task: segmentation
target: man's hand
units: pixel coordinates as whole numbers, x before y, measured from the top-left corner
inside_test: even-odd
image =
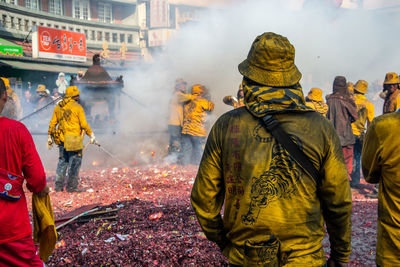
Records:
[[[337,261],[331,258],[330,257],[327,263],[327,266],[330,267],[347,267],[348,265],[348,263],[342,262]]]
[[[47,149],[51,149],[51,148],[53,144],[53,140],[51,136],[52,135],[48,135],[47,145]]]
[[[95,144],[96,142],[95,136],[93,132],[90,136],[90,144]]]
[[[42,197],[46,196],[49,192],[49,188],[47,184],[45,187],[41,192],[37,193],[38,196]]]

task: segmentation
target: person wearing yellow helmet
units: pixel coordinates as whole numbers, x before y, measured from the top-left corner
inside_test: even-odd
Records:
[[[208,95],[208,91],[203,85],[197,84],[192,86],[191,92],[194,98],[194,99],[184,105],[184,112],[182,132],[182,152],[180,155],[180,162],[182,165],[193,164],[197,164],[200,162],[202,151],[202,146],[205,141],[206,133],[205,120],[206,122],[207,113],[212,111],[214,108],[214,103],[207,99]]]
[[[78,184],[79,172],[82,160],[83,138],[85,132],[90,138],[90,143],[95,143],[95,136],[87,122],[86,119],[83,107],[78,102],[80,94],[79,89],[75,86],[66,87],[66,93],[63,100],[58,103],[54,110],[53,115],[48,128],[48,147],[51,147],[54,143],[58,145],[59,149],[59,161],[57,166],[55,184],[55,191],[59,192],[64,190],[64,183],[66,172],[68,177],[66,188],[67,192],[79,192],[83,190],[78,188]]]
[[[383,90],[380,95],[384,100],[383,113],[384,114],[392,112],[394,112],[400,108],[400,93],[399,86],[400,80],[398,74],[393,72],[390,72],[385,75],[384,85],[383,86]]]
[[[311,88],[306,98],[306,105],[310,107],[319,113],[324,116],[326,116],[328,110],[328,106],[324,101],[322,95],[322,90],[319,88]]]
[[[352,188],[358,188],[359,186],[361,166],[361,156],[364,137],[366,126],[368,127],[372,122],[374,118],[374,105],[369,101],[365,95],[367,93],[368,83],[364,80],[358,80],[354,88],[354,95],[355,101],[357,108],[358,119],[352,123],[352,129],[356,140],[355,140],[353,156],[353,169],[351,175],[351,182],[350,184]]]
[[[168,151],[168,156],[167,160],[170,162],[176,162],[179,154],[182,148],[182,138],[183,114],[183,105],[188,102],[197,98],[191,94],[186,92],[186,88],[187,82],[180,78],[175,80],[175,85],[173,94],[169,104],[169,110],[168,131],[170,135]]]
[[[351,193],[339,139],[331,123],[306,105],[303,92],[299,82],[302,75],[294,63],[295,49],[286,37],[268,31],[256,37],[246,59],[239,66],[239,71],[243,76],[244,103],[246,107],[232,110],[219,117],[210,131],[191,194],[191,203],[199,223],[207,238],[217,244],[232,266],[322,266],[327,262],[321,241],[327,229],[330,237],[331,248],[328,266],[346,266],[351,252]],[[272,119],[276,122],[272,126],[280,124],[279,128],[288,134],[319,174],[319,179],[313,179],[274,136],[264,125],[265,119]],[[220,216],[222,207],[224,216]]]

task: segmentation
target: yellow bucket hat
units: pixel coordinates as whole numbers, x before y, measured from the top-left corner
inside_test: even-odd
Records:
[[[278,87],[291,86],[296,84],[301,80],[302,75],[294,63],[295,49],[286,37],[270,32],[257,36],[252,45],[247,57],[238,67],[240,73],[244,76],[256,82],[267,86]]]
[[[384,84],[396,84],[400,83],[399,77],[397,73],[391,72],[389,73],[387,73],[385,77]]]
[[[41,84],[39,84],[36,90],[36,92],[46,92],[46,89],[45,85]]]
[[[364,80],[358,80],[355,86],[354,91],[362,94],[366,94],[367,92],[368,82],[367,82]]]
[[[307,96],[309,99],[314,101],[321,102],[323,101],[322,94],[322,90],[318,88],[311,88]]]

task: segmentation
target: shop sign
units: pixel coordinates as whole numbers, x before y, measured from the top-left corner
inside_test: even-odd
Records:
[[[1,55],[16,56],[23,56],[23,48],[21,46],[17,46],[3,45],[0,44],[0,53]]]
[[[43,58],[56,59],[70,61],[86,62],[86,45],[85,34],[63,30],[43,27],[38,26],[33,33],[32,42],[32,52],[33,58]]]

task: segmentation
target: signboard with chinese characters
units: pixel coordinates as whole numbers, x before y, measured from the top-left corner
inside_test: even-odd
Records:
[[[168,7],[167,0],[151,0],[150,3],[150,27],[153,28],[168,27]]]
[[[32,58],[46,58],[63,60],[70,61],[86,62],[86,45],[85,34],[56,29],[42,27],[38,26],[36,30],[33,32],[32,43]]]
[[[175,31],[170,29],[159,29],[155,30],[149,30],[148,33],[148,45],[149,47],[164,46],[167,42],[175,33]]]

